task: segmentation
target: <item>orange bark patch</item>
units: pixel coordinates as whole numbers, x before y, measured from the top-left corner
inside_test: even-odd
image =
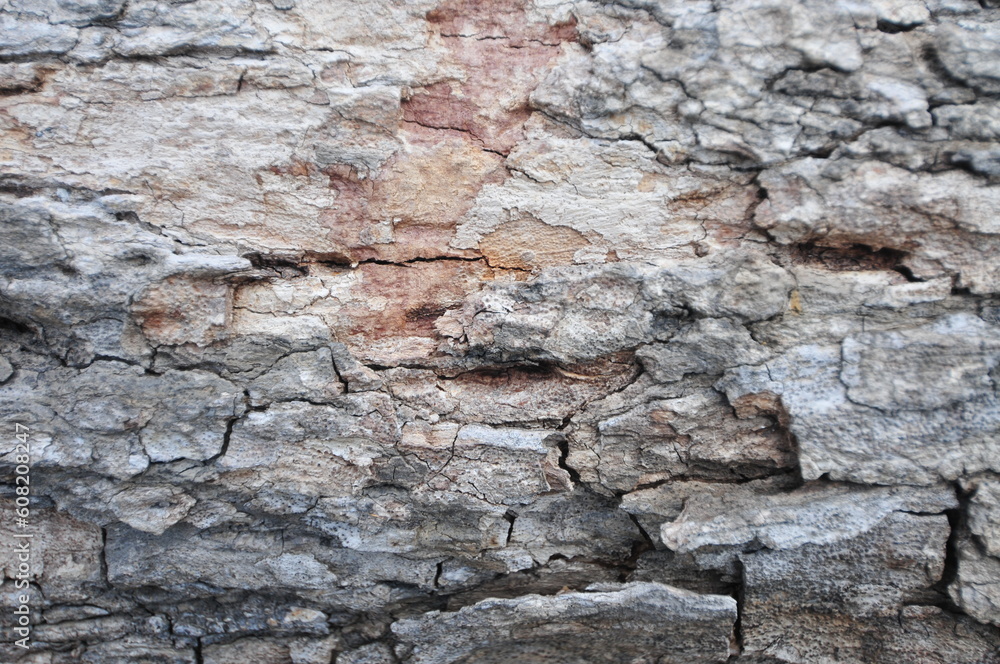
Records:
[[[204,346],[224,337],[231,317],[232,295],[229,286],[208,281],[177,276],[168,278],[148,288],[133,305],[132,310],[146,338],[155,344],[173,344],[192,343]]]
[[[290,175],[298,177],[307,177],[318,170],[314,164],[296,159],[294,159],[287,164],[281,165],[272,165],[267,169],[275,175]]]
[[[375,259],[399,262],[416,258],[432,258],[445,256],[474,257],[474,252],[451,249],[449,245],[457,224],[472,205],[480,189],[487,183],[502,181],[506,175],[499,156],[479,149],[469,137],[456,132],[441,132],[413,125],[400,134],[406,141],[404,149],[385,165],[376,180],[361,180],[352,174],[332,169],[325,170],[337,195],[335,203],[320,214],[320,221],[327,229],[327,244],[343,248],[344,254],[356,261]]]
[[[528,218],[503,224],[497,230],[483,238],[479,244],[480,250],[492,266],[518,269],[537,269],[557,265],[565,265],[573,263],[576,251],[589,245],[588,240],[579,232],[571,228],[559,226],[551,226],[534,219]]]

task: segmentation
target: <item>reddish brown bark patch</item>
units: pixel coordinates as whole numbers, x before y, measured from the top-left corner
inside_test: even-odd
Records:
[[[527,21],[525,0],[447,0],[426,15],[427,21],[436,27],[442,36],[453,37],[466,37],[478,39],[507,39],[515,46],[521,46],[530,41],[553,45],[577,39],[576,20],[572,16],[568,21],[554,24]]]
[[[517,0],[490,0],[486,2],[459,1],[447,2],[427,14],[427,18],[451,53],[451,63],[461,68],[466,76],[460,80],[441,82],[425,87],[403,103],[403,119],[429,127],[454,129],[469,133],[487,149],[507,154],[521,137],[524,123],[530,115],[528,98],[546,71],[549,61],[559,53],[559,43],[576,38],[575,20],[555,25],[530,22],[526,15],[524,2]]]
[[[362,280],[355,295],[361,300],[340,312],[349,326],[343,331],[360,342],[397,337],[415,337],[437,338],[434,321],[448,309],[460,306],[466,296],[480,288],[483,282],[492,280],[496,272],[481,261],[442,260],[401,265],[363,264],[358,269]],[[370,303],[385,299],[384,307],[372,307]]]
[[[559,48],[533,42],[523,47],[512,47],[504,39],[479,41],[465,38],[445,37],[445,42],[452,54],[452,60],[466,72],[464,81],[438,83],[422,89],[402,104],[404,120],[428,127],[454,129],[468,133],[486,149],[507,155],[523,135],[523,126],[531,112],[528,102],[529,95],[540,82],[549,62],[558,52]]]

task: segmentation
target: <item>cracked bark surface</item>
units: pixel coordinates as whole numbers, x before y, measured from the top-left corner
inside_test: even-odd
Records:
[[[11,0],[0,8],[0,414],[31,429],[35,567],[31,577],[32,649],[15,646],[11,611],[0,611],[0,660],[28,664],[438,664],[541,663],[1000,664],[1000,10],[993,0],[620,0],[376,0],[359,4],[330,0]],[[0,440],[4,504],[13,507],[16,440]],[[4,607],[15,598],[16,553],[0,546]],[[6,543],[17,531],[12,508],[2,507],[0,535]]]

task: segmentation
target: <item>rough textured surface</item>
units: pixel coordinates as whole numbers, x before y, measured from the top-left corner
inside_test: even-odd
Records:
[[[1,661],[29,664],[450,664],[529,663],[997,664],[1000,660],[1000,13],[996,0],[483,0],[192,0],[11,0],[0,7],[0,405],[6,433],[0,444]],[[33,557],[28,589],[16,589],[15,515],[16,423],[29,428]],[[13,608],[26,591],[32,611],[31,649],[15,644]]]
[[[551,597],[529,595],[516,599],[486,600],[452,614],[430,613],[417,620],[402,620],[393,625],[393,632],[407,644],[404,658],[415,663],[465,661],[498,662],[516,660],[561,662],[632,662],[638,657],[661,662],[723,662],[729,653],[729,636],[736,618],[736,603],[731,597],[697,594],[654,583],[635,583],[618,587],[611,584],[596,585],[585,592],[566,593]]]

